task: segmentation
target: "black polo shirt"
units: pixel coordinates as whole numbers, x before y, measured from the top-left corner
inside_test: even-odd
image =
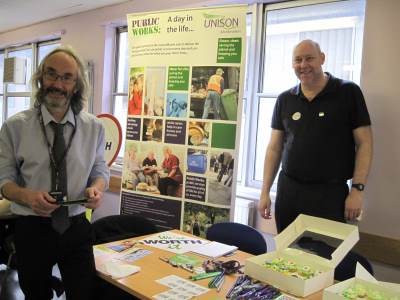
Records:
[[[284,144],[282,156],[282,169],[285,174],[300,181],[309,182],[328,182],[334,180],[344,180],[352,178],[355,161],[355,145],[352,130],[362,126],[367,126],[371,124],[369,115],[363,95],[359,87],[353,82],[341,80],[328,73],[329,79],[324,89],[310,102],[304,96],[299,85],[279,95],[274,110],[271,128],[284,131]]]

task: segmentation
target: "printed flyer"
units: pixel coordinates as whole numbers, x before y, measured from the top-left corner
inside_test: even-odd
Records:
[[[230,210],[233,205],[232,186],[236,179],[234,172],[239,140],[246,42],[246,5],[239,5],[139,14],[131,14],[127,16],[128,23],[129,87],[127,128],[122,179],[121,213],[141,215],[156,223],[160,231],[178,228],[204,238],[206,231],[213,223],[230,220]]]
[[[178,234],[171,231],[165,231],[167,232],[162,232],[143,239],[138,242],[142,244],[180,254],[188,252],[193,250],[193,248],[199,245],[204,245],[209,243],[209,241],[201,239],[195,238],[195,239],[189,236]]]

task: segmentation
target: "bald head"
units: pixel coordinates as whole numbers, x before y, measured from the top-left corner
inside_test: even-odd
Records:
[[[292,66],[294,70],[296,75],[299,79],[304,87],[305,86],[310,88],[321,85],[324,80],[324,74],[322,69],[325,59],[325,54],[321,50],[319,44],[314,41],[308,39],[302,41],[295,46],[293,52],[292,62]]]
[[[318,43],[312,40],[308,39],[307,39],[298,43],[294,48],[293,53],[295,52],[297,48],[307,46],[305,47],[310,47],[314,48],[315,51],[319,54],[323,53],[322,52]]]

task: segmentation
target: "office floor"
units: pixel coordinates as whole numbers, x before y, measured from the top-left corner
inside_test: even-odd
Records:
[[[374,276],[377,280],[382,281],[391,282],[400,284],[400,267],[397,267],[377,262],[373,261],[370,261],[373,267],[375,274]]]

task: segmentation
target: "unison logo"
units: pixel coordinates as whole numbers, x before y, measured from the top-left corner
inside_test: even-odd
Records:
[[[217,15],[207,14],[203,14],[205,18],[204,23],[204,27],[207,28],[219,28],[230,29],[237,28],[239,25],[239,18],[237,17],[228,17]]]

